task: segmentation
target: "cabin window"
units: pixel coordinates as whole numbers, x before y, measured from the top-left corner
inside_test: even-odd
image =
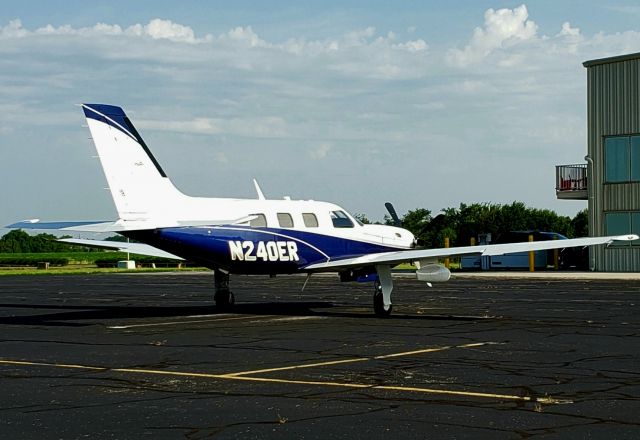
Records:
[[[293,220],[291,215],[288,213],[278,213],[277,216],[280,227],[285,228],[293,228],[294,226]]]
[[[302,214],[305,227],[314,228],[319,226],[317,218],[315,214],[311,213],[304,213]]]
[[[344,211],[332,211],[331,214],[332,223],[335,228],[353,228],[354,224]]]
[[[251,214],[251,215],[256,217],[250,221],[250,226],[253,227],[266,227],[267,225],[266,216],[263,214]]]

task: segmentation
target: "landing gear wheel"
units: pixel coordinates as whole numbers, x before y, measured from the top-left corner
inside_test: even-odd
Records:
[[[388,305],[388,309],[385,309],[383,298],[382,288],[379,281],[375,281],[374,286],[373,305],[375,316],[383,318],[389,317],[392,311],[392,305]]]
[[[222,290],[215,293],[214,299],[216,303],[216,307],[221,310],[225,310],[226,311],[231,309],[235,303],[235,299],[234,295],[231,291],[227,290]]]

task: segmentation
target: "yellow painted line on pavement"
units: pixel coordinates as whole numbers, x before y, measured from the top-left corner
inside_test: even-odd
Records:
[[[72,364],[61,364],[0,359],[0,365],[11,365],[45,367],[51,367],[69,369],[77,369],[94,371],[157,375],[242,381],[319,386],[355,389],[367,389],[430,394],[492,399],[531,402],[537,402],[545,404],[562,404],[571,403],[571,401],[555,399],[547,396],[543,397],[523,396],[493,393],[489,393],[414,387],[375,385],[356,383],[329,382],[325,381],[310,381],[240,376],[233,374],[216,374],[132,368],[110,368]]]
[[[255,316],[241,316],[239,317],[221,318],[215,319],[193,320],[187,319],[180,321],[174,321],[154,323],[111,326],[106,328],[113,329],[123,329],[138,328],[158,326],[165,326],[196,323],[212,322],[216,322],[238,320],[255,319]],[[261,315],[264,317],[271,317],[277,315]]]
[[[289,366],[266,369],[247,371],[240,372],[228,374],[224,376],[231,377],[245,376],[247,375],[289,370],[308,368],[324,366],[341,364],[358,362],[367,361],[371,359],[364,357],[362,358],[357,358],[340,360],[298,365]]]
[[[572,402],[568,400],[559,400],[548,396],[540,397],[478,392],[473,392],[416,387],[373,385],[355,383],[291,380],[285,379],[252,377],[229,375],[225,375],[222,377],[237,380],[293,384],[326,386],[351,388],[383,390],[432,394],[437,394],[458,396],[519,401],[534,402],[538,402],[546,404],[567,404]]]
[[[418,350],[398,353],[391,354],[379,356],[372,358],[377,360],[382,359],[392,358],[406,356],[435,352],[443,351],[456,348],[467,348],[478,347],[488,345],[495,345],[500,344],[495,342],[482,342],[478,343],[473,343],[454,346],[444,346]]]
[[[107,368],[82,365],[72,364],[59,364],[39,362],[21,361],[12,360],[0,359],[0,364],[10,365],[31,366],[40,366],[72,369],[93,370],[106,371],[110,370]]]
[[[443,351],[458,348],[468,348],[486,345],[498,344],[494,342],[482,342],[480,343],[474,343],[455,346],[446,346],[398,353],[373,357],[361,357],[341,360],[295,365],[265,369],[245,371],[227,374],[227,376],[242,376],[280,371],[301,369],[325,366],[360,362],[374,360],[378,360],[403,356],[415,355],[425,353]]]

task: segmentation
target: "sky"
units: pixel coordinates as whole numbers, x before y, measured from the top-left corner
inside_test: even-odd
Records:
[[[267,2],[143,1],[4,1],[0,13],[0,226],[32,217],[47,220],[112,220],[117,215],[78,103],[104,103],[122,106],[176,186],[189,195],[225,197],[256,197],[251,179],[256,177],[267,197],[331,201],[373,220],[382,220],[385,201],[392,201],[400,214],[419,207],[434,212],[463,203],[510,203],[515,201],[573,216],[587,201],[556,201],[554,165],[583,163],[586,150],[586,60],[640,52],[640,6],[631,1],[432,1],[275,1]]]

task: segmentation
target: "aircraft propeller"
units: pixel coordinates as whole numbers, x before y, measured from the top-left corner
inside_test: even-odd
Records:
[[[394,207],[391,202],[387,202],[386,201],[385,206],[391,217],[394,223],[394,226],[398,227],[402,227],[402,222],[398,216],[396,211]]]

